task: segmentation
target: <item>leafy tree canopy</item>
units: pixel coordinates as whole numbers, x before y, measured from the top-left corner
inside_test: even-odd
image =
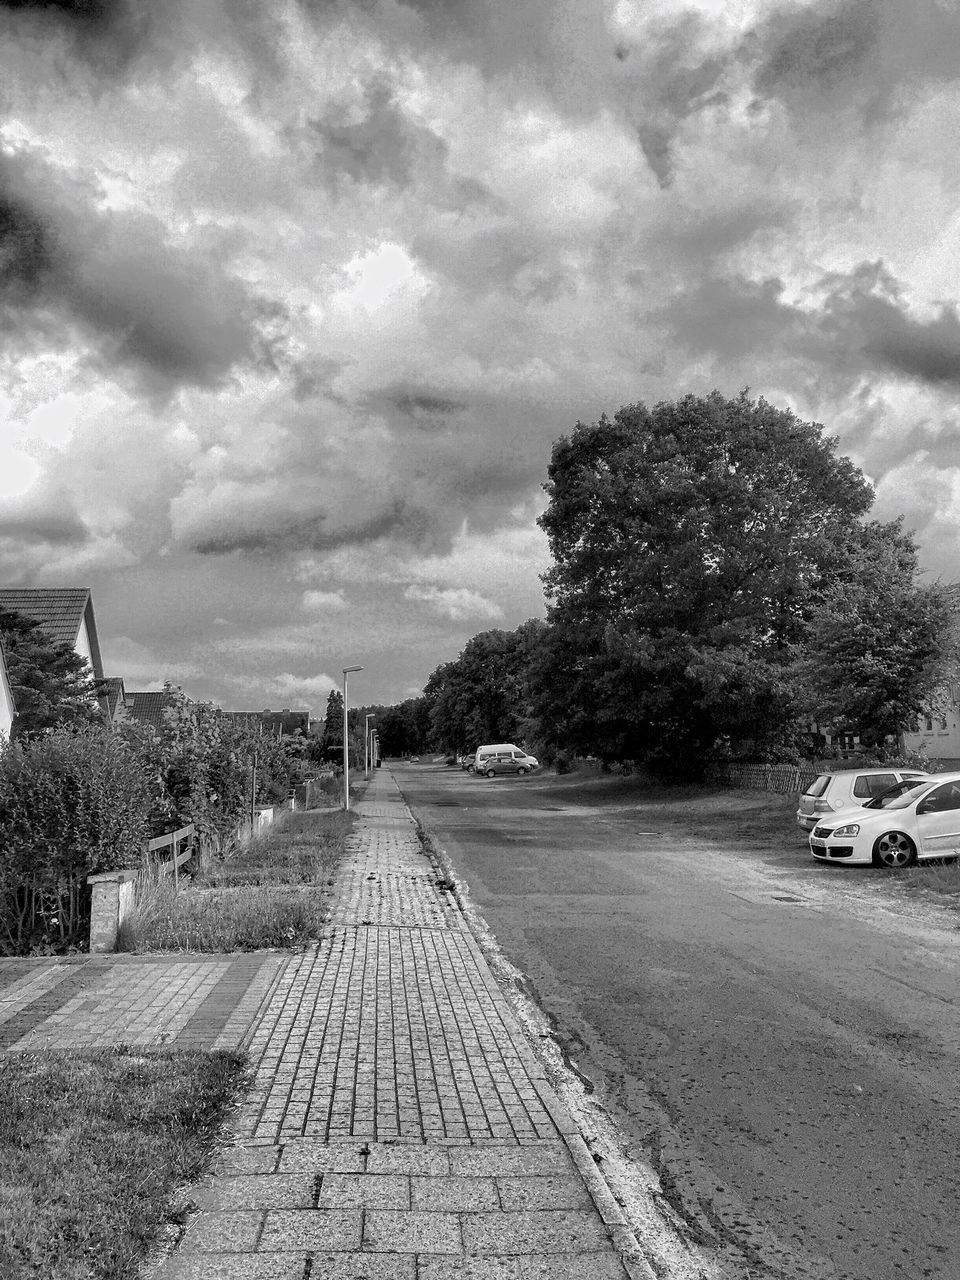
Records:
[[[804,709],[817,721],[856,731],[866,746],[882,745],[885,738],[896,735],[935,700],[938,684],[958,666],[955,606],[941,586],[917,584],[916,547],[899,520],[886,524],[871,522],[864,527],[858,545],[810,621],[809,640],[796,666],[797,683]]]
[[[857,544],[860,522],[873,501],[869,483],[820,428],[744,393],[732,401],[716,392],[647,407],[635,403],[556,442],[545,487],[551,501],[540,522],[548,536],[555,563],[545,578],[552,630],[538,705],[554,737],[608,758],[658,759],[680,769],[720,738],[756,737],[758,725],[779,733],[792,712],[793,687],[788,673],[811,617]]]
[[[547,625],[542,620],[530,620],[512,632],[496,629],[480,633],[469,641],[456,661],[440,665],[430,677],[425,692],[430,708],[431,740],[438,746],[457,752],[470,750],[485,742],[524,741],[533,733],[530,687],[531,669],[538,661]]]

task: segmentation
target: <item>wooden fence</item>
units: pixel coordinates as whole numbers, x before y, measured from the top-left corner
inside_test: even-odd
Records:
[[[180,869],[195,856],[199,847],[194,824],[189,825],[148,842],[145,851],[144,865],[139,868],[121,869],[90,876],[86,880],[92,891],[89,948],[91,952],[106,953],[115,951],[122,922],[135,907],[137,879],[148,869],[161,876],[172,874],[178,886]],[[170,850],[169,858],[163,856],[164,850]]]
[[[728,764],[708,765],[706,780],[714,785],[736,788],[761,790],[784,794],[800,794],[810,785],[822,770],[811,764],[794,765],[786,764]]]

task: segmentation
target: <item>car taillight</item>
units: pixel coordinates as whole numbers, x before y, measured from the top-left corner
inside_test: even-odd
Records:
[[[832,807],[828,801],[821,799],[816,799],[813,804],[814,812],[824,812],[831,811]]]

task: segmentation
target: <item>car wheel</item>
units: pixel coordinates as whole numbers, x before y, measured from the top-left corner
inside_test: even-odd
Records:
[[[492,768],[487,770],[485,776],[489,778],[492,778],[496,776],[496,771]]]
[[[517,769],[518,776],[524,776],[527,772],[527,767],[521,767]]]
[[[899,831],[890,831],[880,835],[873,846],[873,859],[875,864],[892,869],[910,866],[916,861],[916,847],[910,837]]]

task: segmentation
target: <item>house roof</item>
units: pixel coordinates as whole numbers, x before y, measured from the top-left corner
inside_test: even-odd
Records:
[[[82,624],[86,621],[94,677],[103,678],[102,664],[90,588],[0,588],[0,608],[16,612],[39,623],[43,629],[55,642],[71,648],[75,648]]]
[[[170,695],[161,691],[159,692],[126,692],[124,705],[127,717],[143,725],[159,730],[163,727],[163,712],[166,706],[170,705]]]

